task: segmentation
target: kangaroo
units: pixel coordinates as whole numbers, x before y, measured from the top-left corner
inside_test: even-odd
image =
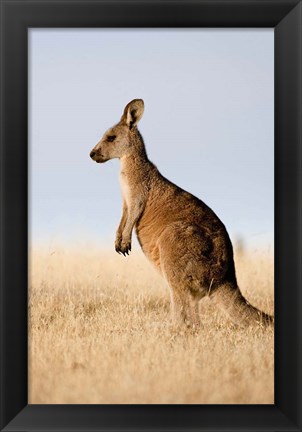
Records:
[[[249,304],[240,292],[236,278],[232,244],[225,226],[213,211],[202,201],[174,184],[164,177],[148,158],[143,139],[137,127],[144,111],[144,103],[142,99],[134,99],[126,105],[119,123],[108,130],[90,153],[90,157],[97,163],[103,163],[116,157],[121,161],[120,181],[123,197],[123,210],[121,220],[116,235],[115,250],[125,256],[130,253],[132,232],[135,226],[138,241],[145,255],[155,266],[167,282],[170,289],[173,316],[176,323],[196,327],[200,326],[199,301],[206,296],[210,297],[218,307],[225,311],[234,322],[244,327],[253,322],[268,324],[273,322],[273,318]]]

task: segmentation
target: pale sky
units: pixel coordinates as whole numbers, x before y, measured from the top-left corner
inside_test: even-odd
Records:
[[[122,199],[118,180],[119,160],[98,164],[90,160],[89,153],[105,131],[120,119],[125,105],[134,98],[144,98],[145,112],[139,126],[149,156],[164,176],[201,199],[214,210],[226,226],[233,241],[240,236],[251,247],[273,246],[274,172],[274,35],[272,29],[62,29],[30,29],[29,34],[29,213],[30,218],[29,235],[33,244],[63,241],[81,242],[85,241],[113,247],[115,232],[120,220]]]

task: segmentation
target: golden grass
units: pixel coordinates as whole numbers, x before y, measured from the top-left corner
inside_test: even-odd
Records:
[[[231,323],[206,299],[201,302],[202,329],[197,333],[190,331],[178,331],[170,325],[170,313],[169,292],[164,282],[139,251],[126,258],[109,251],[102,251],[93,247],[75,248],[74,247],[36,248],[30,254],[29,332],[29,403],[38,404],[138,404],[274,404],[274,335],[273,328],[262,329],[258,327],[239,329]],[[273,313],[273,254],[260,252],[236,257],[237,274],[241,290],[250,302],[269,313]]]

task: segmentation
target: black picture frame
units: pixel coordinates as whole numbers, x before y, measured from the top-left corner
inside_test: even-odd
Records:
[[[45,431],[64,430],[85,431],[192,430],[301,431],[301,276],[301,113],[301,32],[302,13],[301,0],[139,0],[38,0],[1,0],[1,262],[1,390],[0,395],[1,431]],[[27,405],[27,285],[28,267],[27,262],[28,220],[27,108],[28,75],[27,70],[27,28],[68,28],[91,27],[171,27],[175,28],[188,27],[274,27],[275,43],[275,325],[275,405],[73,405]]]

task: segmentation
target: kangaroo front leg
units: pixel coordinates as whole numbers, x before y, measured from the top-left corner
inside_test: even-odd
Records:
[[[126,202],[124,200],[123,202],[123,211],[120,223],[116,233],[115,248],[116,252],[120,253],[121,251],[122,236],[124,228],[126,223],[128,211]]]
[[[144,206],[143,202],[139,201],[137,201],[128,207],[127,211],[127,215],[122,233],[122,237],[120,245],[118,252],[120,252],[124,255],[128,254],[131,250],[131,243],[132,231],[135,224],[141,215],[143,211]]]

